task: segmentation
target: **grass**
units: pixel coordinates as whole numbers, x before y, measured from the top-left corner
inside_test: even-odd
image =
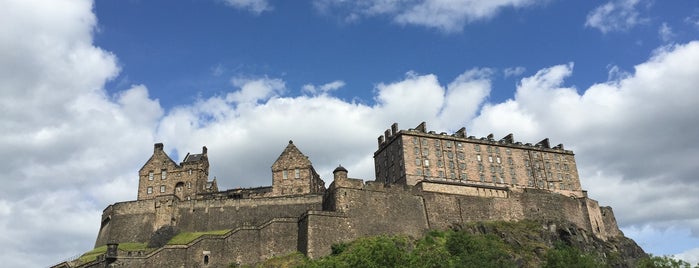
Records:
[[[177,234],[177,235],[168,241],[167,245],[182,245],[187,244],[204,235],[223,235],[229,232],[230,230],[231,229],[226,229],[224,230],[209,231],[201,232],[186,232]]]
[[[95,248],[95,249],[85,253],[78,258],[81,263],[85,263],[93,261],[100,255],[106,253],[107,249],[106,245]],[[118,245],[118,249],[124,251],[133,251],[148,250],[147,243],[122,243]]]

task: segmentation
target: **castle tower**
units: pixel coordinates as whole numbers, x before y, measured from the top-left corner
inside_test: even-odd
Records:
[[[384,134],[378,137],[378,148],[374,155],[376,180],[388,184],[400,184],[415,185],[423,181],[442,182],[499,187],[506,187],[511,189],[532,188],[545,189],[563,194],[581,197],[583,196],[573,152],[564,149],[562,144],[551,147],[548,138],[534,144],[515,142],[512,133],[498,140],[491,134],[486,137],[478,138],[468,136],[464,127],[452,134],[427,131],[426,124],[423,122],[414,128],[406,130],[399,130],[397,124],[393,124]]]
[[[325,189],[324,181],[322,180],[313,167],[311,162],[290,140],[287,146],[271,167],[273,180],[272,184],[274,196],[307,194],[310,193],[323,193]]]
[[[162,143],[155,143],[153,155],[150,158],[139,171],[139,177],[138,200],[151,199],[160,196],[173,195],[182,200],[194,199],[197,193],[213,191],[218,191],[215,182],[208,182],[209,166],[207,152],[207,148],[203,146],[201,154],[187,154],[182,162],[178,165],[164,152]]]

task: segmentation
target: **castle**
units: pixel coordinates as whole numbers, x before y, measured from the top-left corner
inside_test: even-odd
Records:
[[[497,141],[492,134],[482,138],[468,137],[464,128],[451,134],[428,131],[424,122],[413,129],[399,130],[395,123],[378,138],[378,148],[374,155],[376,177],[374,181],[349,178],[347,170],[340,165],[333,171],[333,181],[327,188],[310,161],[291,141],[272,165],[272,186],[219,191],[216,180],[208,181],[209,165],[206,146],[200,154],[187,154],[179,165],[164,152],[162,143],[155,144],[153,154],[139,171],[138,200],[112,204],[104,210],[95,247],[107,245],[108,251],[91,262],[66,261],[53,267],[225,267],[232,263],[249,264],[299,251],[312,259],[330,254],[332,245],[365,236],[384,234],[400,234],[418,237],[432,229],[445,229],[468,222],[498,220],[510,221],[527,220],[569,223],[601,240],[622,236],[610,207],[602,207],[582,190],[573,152],[564,149],[562,145],[551,147],[547,138],[535,144],[515,142],[512,133]],[[165,245],[153,250],[124,251],[117,248],[120,243],[149,243],[166,227],[180,232],[201,232],[221,230],[218,234],[203,235],[184,245]]]

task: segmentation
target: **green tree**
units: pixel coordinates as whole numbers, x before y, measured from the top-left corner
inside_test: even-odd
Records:
[[[592,256],[588,254],[585,254],[578,249],[561,243],[546,252],[544,268],[590,268],[605,267],[606,265],[602,262],[598,261]]]
[[[641,260],[638,265],[639,268],[689,268],[692,266],[685,261],[674,258],[670,256],[656,256],[650,255],[649,257]],[[699,264],[694,267],[699,268]]]

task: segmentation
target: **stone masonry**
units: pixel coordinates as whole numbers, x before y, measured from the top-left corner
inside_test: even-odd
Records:
[[[333,173],[333,181],[327,188],[307,157],[290,141],[271,167],[272,186],[218,191],[215,180],[208,181],[209,166],[206,146],[200,154],[189,154],[177,165],[163,150],[163,144],[155,144],[153,154],[139,171],[138,200],[110,204],[103,212],[95,247],[109,245],[110,252],[87,264],[76,261],[59,263],[57,267],[227,267],[231,264],[251,264],[299,251],[313,259],[328,255],[333,244],[350,241],[360,237],[383,234],[398,234],[418,237],[433,229],[446,229],[472,221],[509,221],[532,220],[544,223],[566,223],[602,242],[624,236],[618,228],[611,208],[601,206],[581,189],[573,153],[560,145],[550,148],[547,138],[534,145],[514,142],[511,134],[502,139],[467,137],[464,128],[453,134],[427,132],[423,123],[414,129],[398,130],[396,123],[379,138],[379,147],[375,154],[376,181],[365,181],[349,177],[347,169],[340,165]],[[117,244],[131,242],[148,243],[159,228],[171,228],[179,232],[227,231],[221,235],[205,235],[185,245],[166,245],[160,248],[143,251],[122,251],[115,248]]]

